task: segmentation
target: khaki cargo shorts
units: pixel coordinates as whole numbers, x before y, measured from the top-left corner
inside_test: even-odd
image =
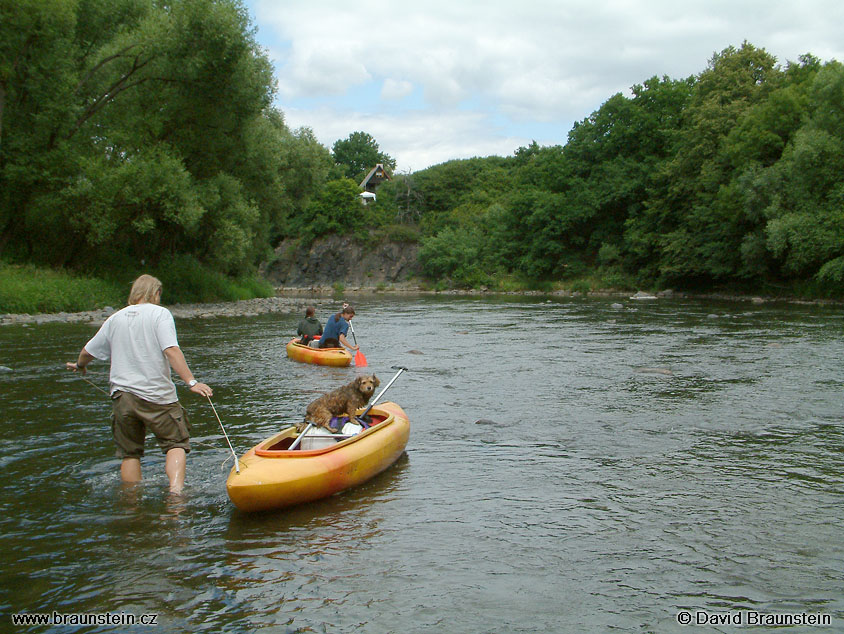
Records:
[[[189,432],[191,428],[185,411],[179,402],[163,405],[150,402],[128,392],[116,391],[112,397],[113,408],[112,425],[113,436],[117,447],[116,454],[117,458],[141,458],[144,454],[144,442],[147,430],[154,434],[162,451],[166,454],[172,448],[183,448],[186,453],[190,452]]]

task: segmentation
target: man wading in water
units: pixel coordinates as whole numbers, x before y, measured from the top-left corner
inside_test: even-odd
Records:
[[[170,482],[170,492],[181,493],[184,484],[186,465],[186,454],[190,451],[189,426],[186,413],[178,400],[176,389],[170,374],[171,367],[194,393],[207,397],[214,395],[211,388],[195,379],[178,344],[174,320],[170,311],[160,305],[162,284],[157,278],[142,274],[133,284],[128,300],[129,305],[108,318],[95,335],[82,349],[76,362],[65,364],[68,370],[85,374],[87,365],[95,359],[110,360],[110,393],[113,405],[113,436],[117,447],[116,454],[121,460],[121,477],[124,482],[138,482],[142,480],[140,459],[144,454],[144,442],[147,428],[154,433],[162,450],[166,454],[165,470]]]

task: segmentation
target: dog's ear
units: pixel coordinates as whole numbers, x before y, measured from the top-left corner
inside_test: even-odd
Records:
[[[373,374],[372,377],[373,382],[375,387],[379,386],[381,382],[380,381],[377,376]]]
[[[355,386],[359,388],[361,385],[364,378],[365,377],[359,376],[353,382]]]

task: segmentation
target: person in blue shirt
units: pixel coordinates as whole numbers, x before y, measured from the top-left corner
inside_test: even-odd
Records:
[[[346,338],[349,328],[349,321],[356,315],[353,306],[347,305],[341,311],[327,319],[320,341],[320,348],[335,348],[343,346],[354,352],[358,350],[359,346],[351,344]]]

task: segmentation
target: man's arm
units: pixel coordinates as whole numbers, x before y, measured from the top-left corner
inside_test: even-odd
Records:
[[[188,386],[195,378],[189,367],[182,351],[178,346],[171,346],[163,351],[173,369]],[[212,389],[205,383],[198,382],[189,388],[191,391],[200,395],[209,397],[213,395]]]
[[[86,351],[88,350],[83,347],[79,354],[77,361],[75,363],[71,362],[66,363],[66,368],[71,371],[78,371],[85,375],[86,371],[86,366],[96,358]]]

